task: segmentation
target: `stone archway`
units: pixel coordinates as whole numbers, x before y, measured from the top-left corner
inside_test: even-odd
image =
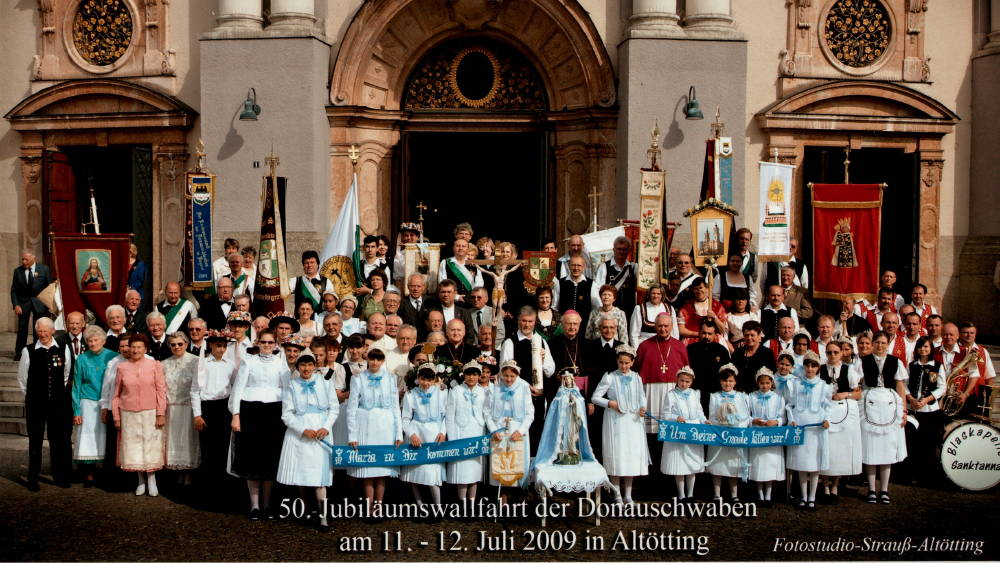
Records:
[[[919,203],[919,280],[929,288],[928,299],[940,307],[938,251],[941,175],[945,161],[941,139],[953,131],[960,118],[944,105],[925,94],[898,84],[869,81],[838,81],[823,84],[802,90],[776,102],[756,115],[757,123],[767,136],[766,153],[769,158],[775,150],[781,162],[796,165],[796,208],[802,209],[803,193],[802,165],[806,145],[860,148],[897,148],[909,153],[918,152],[920,165]],[[802,229],[802,216],[795,218],[794,232],[800,237]]]
[[[555,236],[569,233],[575,209],[588,210],[586,192],[595,185],[604,191],[599,212],[601,223],[613,223],[615,166],[616,88],[611,63],[598,32],[584,9],[574,0],[448,0],[375,0],[363,4],[346,33],[334,65],[327,113],[330,126],[332,201],[331,217],[338,210],[350,182],[352,167],[346,153],[353,143],[362,151],[358,166],[362,228],[369,232],[393,232],[391,206],[383,204],[393,197],[393,161],[401,130],[515,131],[541,127],[551,132],[555,169]],[[460,37],[477,35],[506,43],[516,49],[535,66],[545,85],[549,108],[540,114],[525,115],[475,114],[455,112],[407,112],[400,107],[408,75],[429,50],[443,42]]]
[[[42,219],[43,194],[42,159],[44,151],[70,146],[148,145],[152,148],[153,240],[151,261],[154,288],[163,286],[164,282],[179,279],[184,238],[185,166],[187,158],[185,133],[192,125],[197,112],[179,100],[147,87],[117,79],[87,79],[62,82],[28,96],[5,115],[21,136],[20,158],[24,193],[20,215],[21,246],[42,255],[44,226]]]

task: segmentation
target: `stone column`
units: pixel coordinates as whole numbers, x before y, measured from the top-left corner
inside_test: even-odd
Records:
[[[629,38],[683,37],[683,32],[678,25],[677,0],[633,0],[632,14],[629,19],[629,25],[627,33]]]
[[[730,33],[735,31],[731,9],[730,0],[686,0],[686,12],[683,23],[685,30],[690,32],[705,33]]]
[[[940,194],[942,173],[944,162],[943,151],[937,142],[922,142],[920,149],[920,181],[919,240],[919,281],[928,286],[927,301],[940,308],[942,295],[938,292],[939,279],[938,253],[940,222]]]
[[[163,288],[167,281],[183,281],[182,266],[183,244],[185,240],[185,213],[186,197],[185,172],[188,155],[183,143],[168,143],[153,146],[153,258],[153,291],[154,295]]]
[[[253,30],[261,30],[263,21],[262,12],[262,0],[219,0],[219,10],[216,28],[231,28]]]
[[[272,0],[271,9],[269,31],[290,30],[311,31],[316,21],[314,5],[314,0]]]
[[[989,21],[990,23],[987,43],[984,47],[984,49],[1000,49],[1000,0],[991,0],[989,7],[990,15]]]

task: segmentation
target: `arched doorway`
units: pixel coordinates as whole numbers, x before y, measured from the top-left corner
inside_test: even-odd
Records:
[[[151,288],[162,287],[166,281],[179,280],[184,236],[184,173],[187,156],[185,135],[198,113],[181,101],[147,87],[113,78],[65,81],[35,93],[21,101],[5,116],[21,137],[20,157],[24,192],[20,214],[22,245],[45,257],[49,251],[48,233],[77,231],[88,213],[89,187],[93,184],[103,232],[131,232],[143,258],[152,264]]]
[[[782,162],[795,165],[796,208],[804,211],[794,220],[793,231],[802,240],[811,240],[807,182],[843,182],[843,147],[851,148],[850,181],[856,183],[891,182],[883,207],[882,267],[904,271],[907,278],[898,280],[899,290],[909,291],[911,281],[919,281],[929,287],[928,299],[940,307],[939,250],[941,172],[945,163],[941,139],[953,131],[960,118],[944,105],[923,93],[898,84],[868,81],[834,81],[804,89],[776,102],[756,115],[757,123],[768,137],[767,152],[775,151]]]
[[[396,2],[367,2],[360,8],[346,34],[335,63],[331,84],[331,105],[326,109],[331,130],[332,214],[338,210],[350,181],[352,168],[346,152],[354,144],[362,151],[358,166],[362,228],[367,232],[393,233],[399,221],[415,219],[411,192],[425,188],[411,183],[412,160],[433,158],[438,170],[460,177],[455,167],[467,165],[469,145],[484,147],[471,182],[462,189],[478,205],[490,204],[480,178],[514,167],[524,156],[498,150],[508,146],[536,146],[538,163],[531,166],[536,181],[511,179],[506,181],[533,186],[515,195],[523,199],[530,193],[542,215],[532,213],[530,226],[520,225],[514,229],[542,229],[523,240],[531,247],[544,235],[558,237],[587,228],[588,191],[595,185],[604,191],[599,211],[601,223],[613,223],[616,131],[615,84],[609,58],[589,16],[577,3],[552,0],[522,0],[500,3],[484,0],[444,3],[431,0],[413,0]],[[407,106],[407,88],[437,53],[443,65],[446,50],[460,47],[499,51],[535,73],[542,104],[520,108],[487,106],[429,107],[427,103]],[[430,86],[445,89],[450,78],[442,75]],[[450,217],[438,220],[448,224],[446,231],[457,221]],[[428,149],[435,143],[443,143],[444,150]],[[447,140],[434,134],[456,135]]]

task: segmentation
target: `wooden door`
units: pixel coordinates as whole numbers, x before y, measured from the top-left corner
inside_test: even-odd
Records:
[[[44,155],[43,188],[43,245],[45,256],[45,263],[52,264],[50,233],[61,233],[78,232],[79,228],[78,196],[76,179],[68,157],[64,152],[46,151]]]

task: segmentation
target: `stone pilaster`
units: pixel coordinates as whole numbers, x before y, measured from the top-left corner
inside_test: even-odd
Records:
[[[684,36],[683,30],[678,26],[679,17],[677,13],[677,0],[633,0],[632,13],[629,19],[627,34],[628,38],[658,38],[667,37],[678,38]]]

